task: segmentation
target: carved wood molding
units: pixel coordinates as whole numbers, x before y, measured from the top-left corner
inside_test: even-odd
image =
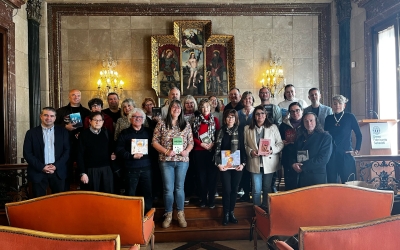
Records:
[[[286,16],[317,15],[319,22],[318,28],[319,32],[319,76],[321,92],[324,100],[330,100],[331,92],[331,6],[329,3],[321,4],[194,4],[190,5],[176,4],[113,4],[109,3],[95,4],[70,4],[48,3],[48,23],[49,37],[49,43],[50,105],[57,107],[61,106],[62,79],[61,64],[62,60],[61,49],[61,16],[105,16],[109,15],[116,16]]]

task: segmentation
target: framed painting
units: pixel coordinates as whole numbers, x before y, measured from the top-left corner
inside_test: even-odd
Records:
[[[174,21],[174,35],[156,35],[151,37],[152,75],[152,87],[160,98],[167,97],[170,89],[176,87],[180,89],[182,96],[189,95],[195,96],[200,98],[211,95],[223,96],[228,94],[228,90],[235,86],[234,41],[234,37],[229,35],[211,35],[211,21],[207,20]]]

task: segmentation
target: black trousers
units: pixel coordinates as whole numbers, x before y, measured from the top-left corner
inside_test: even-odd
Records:
[[[196,196],[200,196],[198,187],[200,186],[200,182],[198,178],[193,155],[194,151],[189,152],[189,166],[186,175],[184,186],[185,197]]]
[[[328,163],[326,168],[327,170],[327,182],[330,183],[338,183],[338,176],[340,177],[341,183],[343,183],[344,184],[352,173],[356,174],[356,170],[355,161],[354,157],[349,153],[342,152],[334,149],[332,152],[331,157]],[[354,179],[349,179],[352,180]]]
[[[197,175],[200,181],[200,197],[203,204],[214,205],[216,188],[217,177],[219,170],[215,165],[212,160],[214,153],[207,150],[194,150],[193,155],[195,166],[197,171]]]
[[[284,170],[284,174],[285,190],[286,191],[292,190],[298,188],[298,174],[297,172],[293,170],[292,166],[286,165],[283,166]]]
[[[87,173],[89,180],[88,184],[86,184],[82,185],[82,189],[92,191],[102,192],[109,193],[113,193],[113,174],[111,168],[108,166],[104,167],[94,168],[88,168]]]
[[[152,199],[152,175],[151,166],[146,167],[136,168],[129,168],[125,170],[126,190],[126,195],[131,196],[137,196],[136,192],[139,185],[141,190],[143,194],[145,205],[145,214],[152,208],[153,197]]]
[[[236,203],[236,201],[238,189],[239,184],[242,177],[243,171],[229,170],[225,171],[220,171],[220,176],[222,184],[222,198],[223,208],[224,214],[228,213],[234,210]]]
[[[65,191],[64,190],[65,180],[59,178],[56,173],[52,173],[54,174],[45,174],[45,175],[41,181],[37,183],[33,182],[32,183],[32,198],[40,197],[46,195],[46,191],[49,186],[53,194]]]

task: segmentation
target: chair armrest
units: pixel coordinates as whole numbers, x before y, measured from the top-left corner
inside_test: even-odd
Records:
[[[294,249],[290,247],[286,242],[280,241],[275,241],[275,244],[279,250],[292,250]]]
[[[143,221],[144,223],[148,220],[150,219],[153,220],[155,212],[155,208],[153,208],[148,212],[147,213],[144,217]]]
[[[265,240],[266,240],[269,238],[270,234],[270,221],[269,214],[267,214],[264,210],[257,206],[254,206],[255,213],[256,217],[256,225],[255,227],[259,235]]]

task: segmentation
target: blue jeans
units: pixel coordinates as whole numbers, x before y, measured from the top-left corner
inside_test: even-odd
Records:
[[[165,212],[172,212],[173,210],[174,194],[178,212],[184,210],[184,200],[185,196],[184,189],[184,185],[186,174],[189,164],[188,162],[183,162],[167,161],[165,162],[160,162],[160,168],[163,180],[164,188],[164,198]]]
[[[267,197],[268,193],[271,193],[272,191],[271,187],[272,179],[274,173],[265,174],[261,173],[251,173],[251,175],[253,186],[252,190],[253,200],[253,204],[259,206],[261,205],[261,189],[263,192],[263,200],[262,204],[267,207]]]

